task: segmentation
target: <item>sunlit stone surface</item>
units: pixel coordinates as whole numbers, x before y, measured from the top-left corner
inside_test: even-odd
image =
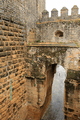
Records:
[[[57,65],[56,69],[56,73],[54,77],[53,85],[52,90],[52,100],[49,107],[47,111],[42,119],[43,120],[64,120],[64,111],[63,113],[64,105],[64,82],[66,77],[66,73],[63,67],[59,65]]]

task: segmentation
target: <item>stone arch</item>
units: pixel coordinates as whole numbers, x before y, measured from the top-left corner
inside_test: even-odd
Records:
[[[71,96],[69,96],[67,100],[66,101],[66,96],[70,95],[70,93],[72,92],[72,88],[71,86],[68,92],[68,86],[72,84],[71,83],[72,81],[76,81],[72,83],[74,85],[75,83],[78,84],[77,80],[78,81],[80,77],[79,74],[80,73],[78,69],[79,69],[79,65],[78,65],[76,70],[76,65],[74,65],[74,63],[77,59],[77,64],[79,60],[78,58],[79,50],[75,48],[76,49],[65,47],[53,47],[49,46],[48,45],[47,50],[45,46],[36,46],[38,47],[32,46],[28,46],[28,55],[33,58],[31,59],[29,58],[27,62],[28,65],[29,63],[29,68],[27,73],[26,78],[28,81],[28,87],[31,83],[32,82],[37,83],[32,86],[29,92],[32,94],[27,94],[31,97],[27,97],[31,99],[29,99],[29,104],[31,101],[31,105],[36,109],[40,116],[39,115],[40,119],[48,106],[51,100],[51,93],[53,78],[56,71],[55,70],[56,65],[59,64],[63,66],[66,69],[67,73],[67,79],[65,81],[65,101],[64,105],[65,113],[65,117],[67,116],[66,120],[67,120],[68,116],[68,114],[66,114],[66,110],[68,109],[67,103],[70,103],[70,101],[68,100],[72,99]],[[34,119],[36,120],[36,116],[34,116]],[[72,59],[75,58],[76,56],[76,59]],[[31,63],[32,61],[32,65]],[[76,77],[77,75],[77,79]],[[35,89],[35,93],[34,91]],[[70,105],[69,107],[71,107]],[[29,109],[28,111],[30,111]],[[36,110],[33,112],[35,112]]]

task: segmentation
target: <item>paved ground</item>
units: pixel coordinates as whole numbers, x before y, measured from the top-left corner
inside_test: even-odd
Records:
[[[57,71],[55,75],[53,84],[52,95],[52,100],[49,107],[44,116],[41,120],[64,120],[64,115],[63,111],[64,103],[63,98],[64,100],[64,81],[66,77],[66,74],[64,68],[61,67],[63,66],[57,65],[57,69],[56,67]]]

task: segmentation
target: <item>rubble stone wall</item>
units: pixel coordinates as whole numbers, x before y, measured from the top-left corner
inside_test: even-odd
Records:
[[[80,36],[79,38],[80,30],[80,24],[79,26],[80,22],[80,19],[76,20],[78,19],[74,20],[60,20],[56,21],[58,20],[54,21],[39,22],[38,21],[37,26],[39,30],[38,36],[37,39],[39,42],[44,42],[42,43],[47,42],[48,42],[61,43],[59,44],[64,43],[70,43],[72,42],[73,44],[78,43],[80,43]]]

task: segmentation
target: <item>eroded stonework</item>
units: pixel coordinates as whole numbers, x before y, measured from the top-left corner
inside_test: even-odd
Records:
[[[47,46],[31,45],[32,46],[27,46],[27,60],[26,58],[27,66],[27,70],[26,77],[28,81],[33,81],[28,84],[33,83],[33,87],[35,87],[36,92],[33,91],[33,89],[30,89],[30,92],[29,95],[32,94],[32,98],[28,97],[29,98],[29,102],[34,106],[41,109],[41,107],[42,107],[46,108],[44,107],[48,104],[43,104],[47,102],[44,101],[52,97],[51,96],[52,85],[54,73],[56,72],[55,69],[57,64],[61,64],[66,70],[68,74],[67,78],[65,82],[65,86],[66,90],[65,96],[69,95],[69,100],[66,96],[65,103],[65,108],[68,109],[68,105],[67,107],[66,104],[69,103],[70,105],[70,98],[74,100],[75,98],[71,98],[71,95],[68,94],[72,94],[70,85],[72,80],[73,81],[75,81],[71,83],[78,86],[79,86],[80,81],[80,73],[79,69],[80,69],[78,65],[79,61],[79,57],[80,49],[78,48],[73,48],[75,49],[68,47],[59,47],[61,46],[56,47],[51,45]],[[69,111],[65,112],[66,118],[66,120],[70,119],[72,120],[72,119],[76,120],[75,117],[72,117],[75,113],[77,120],[79,116],[79,112],[80,106],[75,108],[79,103],[80,96],[79,95],[75,93],[73,96],[76,94],[76,100],[75,100],[76,102],[71,103],[72,105],[73,103],[73,109],[75,112],[74,114],[73,111],[70,111],[71,119],[70,116],[67,117]],[[79,89],[78,91],[74,89],[77,92],[79,92]],[[67,102],[66,99],[67,99],[68,99]],[[39,89],[38,91],[36,90]],[[71,72],[72,70],[72,74]],[[30,86],[28,87],[30,88]],[[37,63],[39,64],[36,64]]]
[[[25,0],[15,0],[17,1],[9,0],[1,0],[0,3],[0,104],[0,119],[3,120],[40,120],[50,102],[52,93],[51,91],[54,74],[56,71],[56,65],[59,64],[63,66],[67,72],[67,77],[65,83],[65,103],[64,108],[65,120],[80,120],[80,95],[79,97],[80,89],[80,36],[79,38],[80,30],[80,16],[78,13],[78,6],[73,6],[71,16],[68,16],[68,10],[64,7],[61,11],[61,15],[62,16],[58,17],[58,12],[55,8],[51,12],[51,18],[49,18],[49,13],[45,10],[45,0],[35,0],[37,1],[29,0],[31,1]]]

